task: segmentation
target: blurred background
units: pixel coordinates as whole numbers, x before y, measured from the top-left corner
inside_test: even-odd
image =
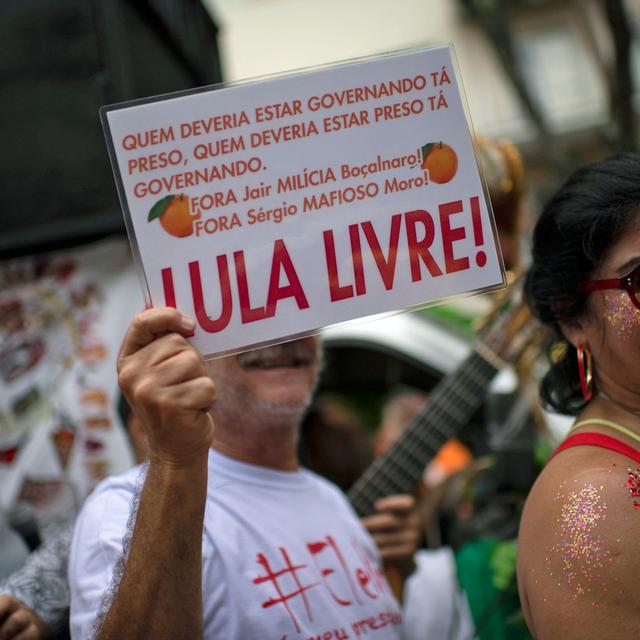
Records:
[[[97,112],[101,105],[219,82],[229,82],[392,51],[453,42],[506,262],[514,278],[526,267],[530,233],[543,202],[576,167],[620,150],[637,150],[640,101],[640,0],[187,0],[4,0],[0,5],[0,120],[2,201],[0,255],[0,547],[18,533],[4,566],[0,561],[0,579],[19,566],[25,555],[73,519],[80,502],[101,478],[133,465],[114,374],[116,353],[131,315],[144,305],[131,257]],[[452,594],[464,593],[463,610],[480,638],[528,638],[518,606],[514,577],[515,540],[521,506],[543,462],[566,428],[567,420],[544,413],[536,402],[535,383],[546,363],[546,337],[537,336],[480,389],[473,413],[426,453],[420,500],[427,560],[455,564]],[[398,438],[417,413],[428,424],[438,384],[459,378],[476,351],[473,341],[493,311],[506,305],[490,296],[480,296],[385,320],[325,331],[327,363],[317,402],[304,425],[301,452],[305,462],[349,491],[369,466]]]
[[[0,30],[3,44],[0,124],[6,152],[0,160],[6,206],[0,245],[0,258],[47,250],[123,229],[96,115],[99,105],[195,86],[243,79],[407,48],[453,42],[475,131],[482,136],[516,142],[526,161],[528,195],[536,205],[574,166],[617,149],[634,149],[637,143],[636,107],[640,50],[635,36],[640,22],[640,3],[636,0],[327,0],[319,4],[308,0],[106,0],[45,2],[41,0],[9,0],[2,4]]]
[[[447,42],[453,42],[473,124],[478,135],[496,139],[506,138],[517,144],[526,163],[528,196],[532,203],[529,214],[534,217],[539,204],[576,166],[618,150],[635,150],[638,144],[637,117],[640,70],[640,46],[637,35],[640,25],[640,2],[636,0],[348,0],[327,0],[321,3],[290,0],[209,0],[208,4],[222,28],[219,38],[225,79],[229,81],[356,57]]]

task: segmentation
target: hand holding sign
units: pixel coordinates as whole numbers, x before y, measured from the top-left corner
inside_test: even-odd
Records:
[[[212,380],[206,373],[202,357],[186,340],[195,327],[195,322],[175,309],[164,308],[146,310],[134,318],[125,337],[118,359],[118,378],[120,386],[135,415],[142,421],[149,443],[151,458],[172,467],[188,467],[192,460],[207,453],[213,436],[213,421],[208,412],[215,399],[215,388]]]

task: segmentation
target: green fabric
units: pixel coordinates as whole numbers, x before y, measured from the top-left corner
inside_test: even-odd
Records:
[[[455,553],[458,582],[466,595],[479,640],[533,640],[526,627],[520,604],[515,577],[515,541],[500,541],[491,537],[466,543]]]

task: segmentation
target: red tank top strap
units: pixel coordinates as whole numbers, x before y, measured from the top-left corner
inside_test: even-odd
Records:
[[[573,435],[560,444],[551,457],[550,460],[554,458],[557,454],[566,449],[578,446],[593,446],[615,451],[633,460],[640,464],[640,452],[625,443],[618,440],[610,436],[598,433],[587,432]]]

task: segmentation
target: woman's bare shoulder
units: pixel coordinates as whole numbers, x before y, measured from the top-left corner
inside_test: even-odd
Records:
[[[631,460],[610,451],[588,447],[581,447],[562,452],[544,469],[528,497],[521,523],[518,546],[518,579],[529,623],[535,630],[537,638],[579,638],[584,639],[617,637],[625,631],[640,634],[640,595],[635,587],[640,566],[640,552],[635,546],[636,533],[640,528],[640,472]]]

